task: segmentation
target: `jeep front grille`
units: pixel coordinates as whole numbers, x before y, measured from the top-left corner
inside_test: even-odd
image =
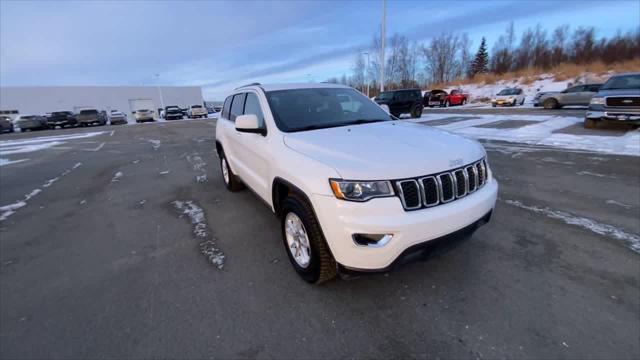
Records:
[[[414,179],[407,179],[395,181],[396,189],[405,210],[415,210],[427,207],[431,207],[456,200],[465,197],[479,189],[486,184],[487,176],[487,167],[484,159],[460,168],[445,172]]]

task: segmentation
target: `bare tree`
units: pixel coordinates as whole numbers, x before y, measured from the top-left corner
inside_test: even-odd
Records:
[[[551,65],[554,66],[564,62],[567,60],[566,51],[566,44],[568,39],[569,33],[569,26],[565,24],[557,27],[554,31],[551,42]]]
[[[436,83],[448,82],[454,80],[457,70],[460,66],[460,62],[455,55],[458,53],[459,41],[458,36],[450,33],[446,33],[432,39],[428,46],[423,46],[422,51],[425,63],[425,70],[429,75],[431,82]]]
[[[365,81],[366,71],[366,63],[363,55],[360,51],[356,56],[354,60],[353,69],[353,74],[351,78],[354,87],[358,88],[362,92],[366,87]]]

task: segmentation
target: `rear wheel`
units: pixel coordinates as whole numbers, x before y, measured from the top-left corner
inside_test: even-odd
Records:
[[[420,118],[422,115],[423,110],[423,106],[419,105],[415,105],[411,112],[412,119],[413,118]]]
[[[543,104],[544,108],[547,109],[554,109],[558,108],[558,102],[556,99],[550,98],[551,99],[546,99]]]
[[[322,233],[321,228],[310,205],[306,200],[296,194],[292,194],[283,201],[282,208],[281,226],[284,245],[292,265],[298,274],[307,282],[318,284],[334,278],[337,274],[337,266]]]
[[[463,106],[467,104],[467,99],[466,98],[462,100],[461,105]]]
[[[233,192],[241,190],[244,186],[240,180],[232,171],[227,161],[226,157],[223,152],[220,157],[220,163],[223,180],[227,189]]]

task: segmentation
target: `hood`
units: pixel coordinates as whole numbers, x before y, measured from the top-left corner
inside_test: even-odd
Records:
[[[510,98],[513,99],[519,96],[517,95],[498,95],[494,96],[494,99],[499,100],[506,100]]]
[[[359,180],[388,180],[422,176],[444,171],[474,162],[485,156],[485,151],[478,142],[424,125],[397,121],[385,122],[323,129],[286,134],[284,138],[285,145],[298,152],[334,168],[344,179]]]
[[[640,96],[640,89],[614,89],[610,90],[600,90],[596,95],[595,93],[594,97],[618,96],[629,96],[631,95]]]

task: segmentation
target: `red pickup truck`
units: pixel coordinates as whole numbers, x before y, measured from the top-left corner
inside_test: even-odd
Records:
[[[434,107],[434,106],[447,107],[457,105],[465,105],[468,101],[468,94],[463,92],[461,89],[455,89],[448,93],[443,90],[432,90],[425,94],[425,106]]]

